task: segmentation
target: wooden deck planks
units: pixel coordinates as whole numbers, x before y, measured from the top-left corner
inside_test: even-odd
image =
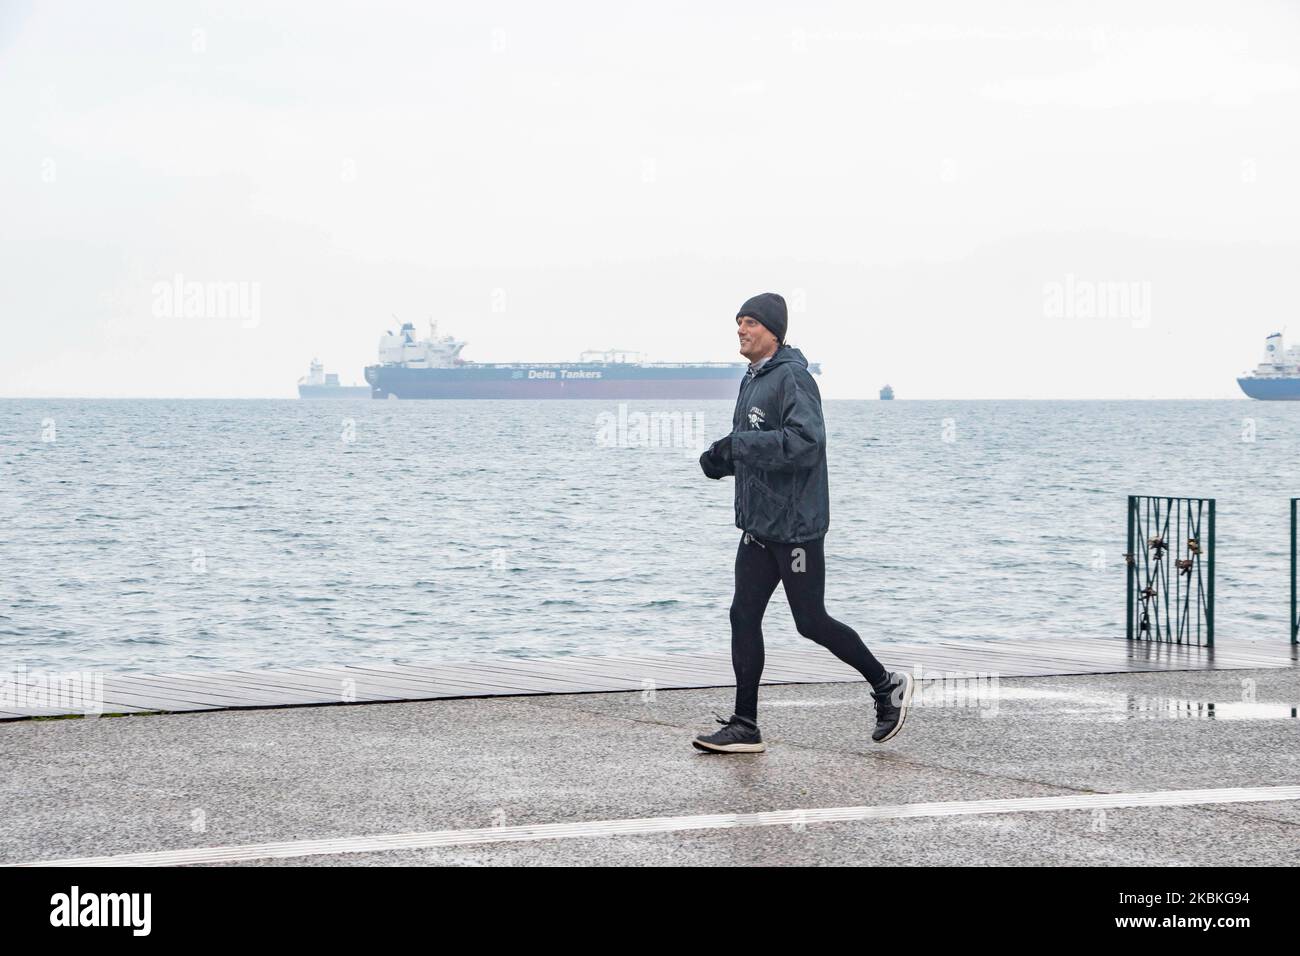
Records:
[[[605,657],[521,658],[394,664],[373,663],[276,670],[235,670],[191,673],[111,674],[104,677],[104,712],[201,711],[349,703],[373,703],[466,697],[638,691],[646,687],[666,689],[730,685],[733,681],[729,652],[691,654],[637,654]],[[888,668],[995,674],[1006,677],[1182,670],[1289,667],[1300,663],[1300,652],[1288,644],[1206,648],[1108,639],[1058,640],[996,640],[877,644],[874,650]],[[768,647],[763,683],[847,682],[861,680],[857,673],[819,646]],[[74,713],[45,706],[28,709],[7,702],[0,721]]]

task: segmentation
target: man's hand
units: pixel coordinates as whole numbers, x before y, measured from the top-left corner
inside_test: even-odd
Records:
[[[728,435],[712,444],[700,457],[701,468],[706,476],[712,479],[719,479],[728,475],[734,475],[734,467],[732,458],[731,435]]]

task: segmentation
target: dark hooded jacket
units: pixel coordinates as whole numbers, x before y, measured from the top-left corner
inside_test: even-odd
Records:
[[[823,536],[829,528],[829,502],[825,431],[820,393],[803,354],[798,349],[784,345],[756,372],[747,372],[742,381],[734,413],[729,455],[716,444],[701,457],[701,466],[709,476],[735,475],[735,525],[760,539],[786,543],[805,541]]]

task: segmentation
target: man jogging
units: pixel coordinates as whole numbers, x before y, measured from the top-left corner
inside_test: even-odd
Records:
[[[736,315],[740,352],[751,364],[740,386],[731,434],[712,444],[699,459],[705,475],[714,479],[735,475],[735,523],[743,532],[735,560],[735,590],[730,612],[736,692],[735,712],[719,731],[693,739],[696,749],[714,752],[760,752],[766,750],[757,723],[757,697],[764,661],[761,621],[778,581],[782,584],[799,633],[823,646],[857,670],[871,683],[877,718],[872,739],[884,743],[902,728],[912,694],[913,680],[908,673],[886,671],[852,629],[829,616],[824,606],[824,538],[830,523],[825,431],[819,389],[801,352],[784,343],[788,320],[785,300],[776,293],[763,293],[747,300]]]

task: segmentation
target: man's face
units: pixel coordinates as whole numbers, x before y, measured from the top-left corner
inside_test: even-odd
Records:
[[[740,353],[752,363],[776,350],[778,344],[775,335],[752,316],[745,315],[737,318],[738,334]]]

